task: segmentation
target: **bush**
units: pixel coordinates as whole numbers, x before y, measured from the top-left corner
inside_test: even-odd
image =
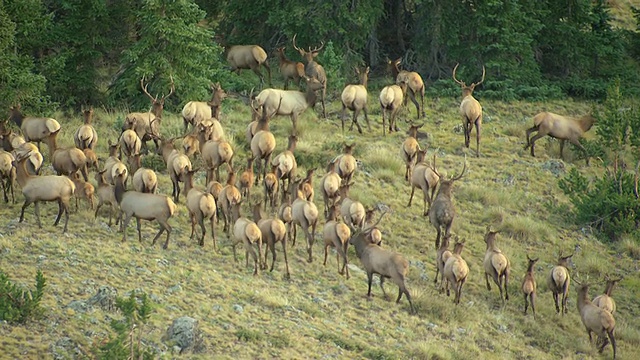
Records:
[[[39,314],[39,305],[43,295],[46,284],[46,279],[40,270],[37,271],[36,280],[35,291],[27,290],[12,283],[4,272],[0,269],[0,319],[9,322],[24,323],[29,319]]]

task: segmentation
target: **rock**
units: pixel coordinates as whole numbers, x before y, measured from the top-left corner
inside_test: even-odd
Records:
[[[181,291],[182,290],[182,286],[181,288],[180,284],[176,284],[168,289],[167,292],[171,294],[175,292]]]
[[[70,302],[67,306],[67,308],[69,308],[75,311],[76,312],[86,312],[89,308],[88,304],[83,300],[75,300]]]
[[[541,168],[550,171],[554,176],[558,177],[566,172],[566,168],[564,162],[559,160],[548,160],[541,164]]]
[[[101,286],[96,294],[92,297],[86,301],[88,305],[93,306],[97,306],[106,311],[111,311],[115,310],[115,305],[117,294],[117,289],[110,286]]]
[[[243,312],[243,308],[242,306],[238,304],[234,304],[232,307],[234,311],[238,313],[242,313]]]
[[[198,327],[198,322],[197,320],[187,316],[183,316],[173,321],[172,325],[168,329],[163,340],[173,345],[172,349],[175,351],[178,347],[178,353],[181,354],[188,352],[195,353],[203,351],[203,343],[202,334]]]

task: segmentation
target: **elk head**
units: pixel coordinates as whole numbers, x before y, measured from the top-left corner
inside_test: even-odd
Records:
[[[310,46],[307,51],[296,46],[296,41],[295,41],[297,34],[295,34],[292,41],[293,43],[293,47],[298,51],[305,61],[307,63],[308,63],[312,62],[314,58],[318,56],[319,52],[323,49],[324,45],[324,43],[322,40],[320,47],[315,47],[317,48],[313,49],[312,50]]]
[[[152,107],[151,112],[157,117],[161,117],[162,115],[164,103],[166,99],[174,93],[175,89],[174,81],[172,76],[170,76],[171,83],[170,86],[170,92],[166,95],[163,94],[159,100],[157,94],[154,98],[148,91],[148,83],[146,84],[144,83],[145,79],[145,76],[143,76],[140,81],[140,84],[143,91],[150,99],[152,102]]]
[[[482,78],[480,82],[476,83],[471,83],[471,85],[467,86],[465,82],[461,81],[456,78],[456,71],[459,65],[459,63],[454,67],[453,72],[453,77],[454,81],[460,85],[462,89],[463,97],[465,97],[472,94],[476,86],[482,84],[485,78],[485,68],[483,64],[483,69]]]

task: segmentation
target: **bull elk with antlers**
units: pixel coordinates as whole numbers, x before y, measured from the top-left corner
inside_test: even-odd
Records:
[[[461,81],[456,78],[456,71],[459,65],[457,63],[453,70],[453,80],[460,85],[462,90],[462,100],[460,106],[460,112],[463,117],[463,124],[465,139],[465,146],[469,149],[471,131],[474,125],[476,129],[476,154],[479,158],[479,145],[481,136],[482,112],[482,108],[479,102],[472,96],[475,87],[483,83],[485,76],[485,67],[483,66],[482,80],[477,83],[472,83],[468,87],[465,82]]]
[[[323,115],[325,119],[327,118],[325,104],[327,81],[326,73],[322,65],[318,64],[314,59],[324,47],[324,42],[321,42],[321,46],[311,50],[310,46],[307,51],[296,46],[296,34],[293,38],[293,46],[300,54],[304,60],[305,64],[305,73],[307,77],[317,80],[322,86],[321,100]]]
[[[175,90],[174,81],[172,75],[170,78],[171,82],[170,86],[170,90],[168,94],[158,98],[158,94],[154,97],[148,92],[148,83],[145,85],[145,77],[143,76],[140,81],[140,85],[144,93],[151,100],[152,104],[150,112],[136,112],[127,114],[122,128],[122,132],[128,129],[133,129],[141,140],[143,148],[147,149],[146,141],[153,140],[156,146],[156,150],[158,147],[158,139],[160,138],[159,127],[162,117],[165,100],[173,94]]]
[[[267,59],[267,54],[263,48],[257,45],[236,45],[230,47],[227,54],[227,60],[231,67],[231,71],[235,71],[239,74],[242,69],[250,69],[259,77],[261,86],[264,85],[264,78],[260,70],[263,65],[267,72],[269,85],[271,85],[271,71]]]
[[[396,84],[402,87],[404,98],[404,105],[406,105],[407,97],[411,99],[415,106],[417,111],[417,118],[425,117],[424,103],[425,91],[425,87],[422,77],[416,72],[411,72],[404,70],[400,70],[399,66],[401,63],[402,58],[393,61],[391,60],[387,60],[388,66],[396,80]],[[416,94],[420,94],[421,106],[416,99]]]

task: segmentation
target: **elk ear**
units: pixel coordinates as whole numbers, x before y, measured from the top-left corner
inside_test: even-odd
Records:
[[[365,73],[369,74],[368,73],[370,72],[370,68],[368,65],[365,70]]]

